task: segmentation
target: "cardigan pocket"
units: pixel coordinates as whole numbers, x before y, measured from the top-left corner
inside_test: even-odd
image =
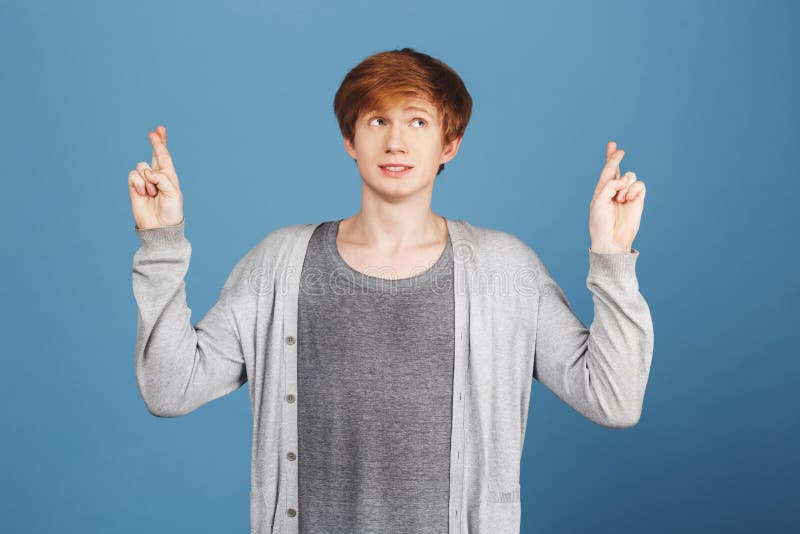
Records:
[[[497,503],[520,502],[520,486],[518,483],[515,488],[508,490],[489,491],[488,494],[487,501],[493,503]]]
[[[490,491],[486,494],[486,499],[480,503],[481,513],[479,514],[480,520],[479,528],[474,530],[479,533],[494,534],[503,534],[508,533],[519,534],[521,525],[521,511],[520,490],[519,483],[515,488]]]

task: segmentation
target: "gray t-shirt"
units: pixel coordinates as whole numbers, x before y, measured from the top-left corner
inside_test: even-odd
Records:
[[[435,265],[420,268],[420,274],[400,280],[383,279],[380,272],[361,274],[344,262],[335,244],[339,221],[323,222],[311,236],[302,270],[298,307],[298,463],[299,499],[298,516],[300,533],[439,533],[448,531],[449,475],[454,353],[454,297],[452,244],[450,240]]]

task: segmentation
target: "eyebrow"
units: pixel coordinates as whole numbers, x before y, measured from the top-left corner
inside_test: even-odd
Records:
[[[432,116],[430,112],[424,108],[416,106],[407,106],[404,110],[404,111],[413,110],[417,110],[427,114],[430,116]]]
[[[408,106],[403,109],[403,111],[415,110],[426,114],[430,117],[434,116],[427,109],[417,106]],[[375,115],[379,115],[383,113],[383,111],[375,110],[367,114],[370,116]]]

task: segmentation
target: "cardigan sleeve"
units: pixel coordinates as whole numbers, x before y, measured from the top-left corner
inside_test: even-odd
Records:
[[[184,234],[184,222],[174,226],[146,229],[134,228],[141,245],[134,255],[132,272],[133,292],[138,307],[135,370],[138,387],[148,410],[154,415],[161,417],[177,417],[188,413],[213,400],[237,389],[247,381],[245,361],[238,333],[231,318],[229,293],[234,281],[234,270],[228,278],[217,301],[202,319],[194,326],[190,323],[191,311],[186,302],[185,277],[191,256],[191,246]]]
[[[571,407],[594,422],[610,428],[628,428],[637,424],[641,416],[643,401],[653,353],[654,331],[649,307],[639,290],[635,267],[640,251],[633,249],[628,253],[599,254],[589,250],[589,272],[585,283],[593,295],[594,317],[588,329],[573,312],[564,293],[537,257],[540,279],[533,376]]]

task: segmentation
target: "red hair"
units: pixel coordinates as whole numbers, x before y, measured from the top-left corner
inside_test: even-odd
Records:
[[[369,56],[348,72],[334,96],[334,111],[343,137],[354,143],[356,122],[362,113],[392,107],[405,98],[420,98],[428,101],[436,108],[441,124],[443,145],[463,136],[471,115],[472,99],[459,75],[445,63],[428,55],[408,48],[397,50],[384,51]],[[444,168],[444,164],[440,164],[437,176]]]

